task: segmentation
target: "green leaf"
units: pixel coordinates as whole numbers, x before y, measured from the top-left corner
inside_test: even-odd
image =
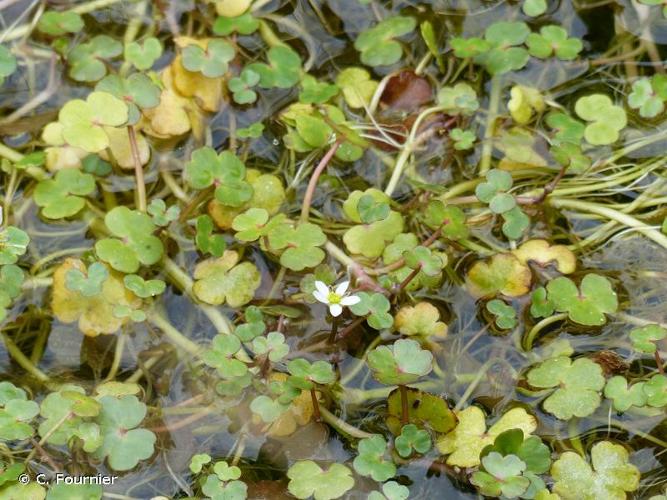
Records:
[[[667,376],[659,373],[652,376],[649,380],[644,383],[643,390],[648,405],[653,407],[660,408],[667,406]]]
[[[95,153],[107,148],[111,144],[103,127],[117,127],[123,125],[128,121],[129,115],[128,106],[120,99],[106,92],[95,91],[88,95],[86,101],[75,99],[69,101],[61,108],[58,116],[62,137],[69,145],[78,147],[88,152]]]
[[[562,60],[567,61],[575,59],[580,51],[583,49],[583,43],[577,38],[568,38],[568,33],[564,28],[554,25],[540,27],[540,34],[534,33],[530,33],[526,40],[529,52],[532,56],[544,59],[553,55]]]
[[[481,458],[483,469],[474,473],[470,481],[480,488],[480,492],[487,496],[501,496],[509,498],[515,498],[524,494],[530,485],[530,480],[522,475],[526,468],[526,464],[515,455],[508,455],[504,456],[494,451]]]
[[[43,33],[54,36],[59,36],[71,33],[76,33],[82,30],[84,26],[83,20],[79,14],[71,11],[65,11],[61,12],[55,11],[49,11],[42,14],[37,25],[37,29]]]
[[[248,370],[247,365],[233,356],[241,349],[241,342],[236,336],[223,334],[219,334],[213,338],[210,348],[206,350],[202,356],[202,360],[209,366],[217,369],[219,374],[224,378],[231,379],[244,376]]]
[[[608,380],[604,389],[604,395],[607,399],[611,399],[615,410],[619,412],[626,412],[631,406],[640,407],[645,406],[647,399],[644,390],[644,383],[640,382],[629,386],[627,380],[622,376],[614,376]]]
[[[516,312],[513,307],[498,299],[490,300],[486,305],[486,309],[495,316],[495,324],[501,329],[509,329],[514,328],[517,324]]]
[[[361,59],[364,64],[371,66],[381,66],[394,64],[399,60],[402,54],[402,47],[394,38],[399,37],[411,32],[415,29],[417,22],[413,17],[400,16],[385,19],[373,27],[362,32],[358,35],[354,43],[354,47],[361,53]]]
[[[468,238],[469,230],[465,222],[465,214],[459,207],[453,206],[448,206],[438,200],[434,200],[429,203],[424,213],[424,223],[432,229],[436,230],[441,228],[443,237],[452,240],[458,240]]]
[[[484,414],[481,409],[475,406],[471,406],[456,413],[459,422],[456,428],[437,441],[437,447],[441,453],[448,455],[447,464],[462,467],[473,467],[480,464],[480,454],[485,447],[492,444],[501,433],[511,429],[520,429],[526,437],[537,429],[537,421],[535,417],[527,413],[525,409],[520,407],[513,408],[502,415],[499,420],[487,430]]]
[[[336,379],[336,376],[331,365],[327,362],[323,361],[317,361],[312,364],[304,359],[299,358],[291,361],[287,364],[288,371],[291,375],[289,379],[290,384],[302,390],[309,390],[315,387],[315,384],[326,385],[333,383]]]
[[[99,240],[95,245],[96,253],[100,259],[110,264],[114,269],[126,273],[135,273],[141,265],[149,266],[156,263],[162,256],[164,249],[161,240],[152,234],[157,229],[149,215],[121,206],[109,211],[105,217],[105,223],[110,232],[115,238],[107,238]]]
[[[99,398],[102,409],[98,420],[103,438],[103,442],[100,448],[95,452],[95,456],[100,459],[106,457],[109,465],[114,470],[123,471],[132,469],[142,460],[148,459],[154,452],[154,446],[156,439],[155,434],[147,429],[137,428],[144,419],[146,412],[146,405],[138,400],[135,396],[129,395],[118,398],[111,396],[103,396]]]
[[[233,99],[238,104],[248,104],[254,102],[257,98],[257,94],[250,89],[257,85],[260,79],[260,75],[251,69],[245,68],[238,77],[231,78],[228,82],[228,87],[233,93]]]
[[[537,17],[545,13],[547,9],[547,4],[546,0],[524,0],[522,7],[522,11],[528,16],[533,17]]]
[[[22,230],[14,226],[8,226],[4,229],[0,230],[0,265],[13,264],[17,262],[19,257],[26,253],[30,238],[28,234]]]
[[[621,107],[614,105],[608,96],[600,94],[594,94],[577,99],[575,106],[575,112],[581,118],[591,123],[587,125],[584,132],[584,136],[587,142],[593,145],[606,145],[614,143],[618,140],[620,131],[625,128],[627,121],[626,113]]]
[[[154,223],[159,226],[165,227],[170,225],[170,223],[176,221],[180,215],[180,209],[177,205],[173,205],[168,208],[162,199],[152,199],[147,208],[147,212],[151,217]]]
[[[656,323],[631,330],[629,336],[635,350],[643,353],[652,354],[656,352],[657,348],[656,343],[666,338],[667,338],[667,330]]]
[[[402,427],[400,435],[395,438],[394,444],[397,451],[401,457],[407,458],[411,456],[414,451],[421,454],[424,454],[430,450],[432,446],[431,438],[428,432],[419,428],[413,424],[408,424]]]
[[[280,264],[294,271],[300,271],[306,268],[314,267],[323,261],[325,255],[321,247],[326,241],[326,237],[319,226],[311,223],[302,223],[294,227],[290,227],[278,226],[272,227],[269,233],[269,244],[272,250],[282,250],[280,257]]]
[[[261,75],[259,85],[263,88],[289,88],[295,85],[299,80],[301,76],[301,60],[298,54],[292,49],[284,45],[279,45],[271,47],[267,52],[268,65],[263,63],[253,63],[245,67]]]
[[[473,148],[474,143],[476,139],[476,135],[472,131],[468,130],[464,130],[460,128],[454,128],[449,135],[452,140],[454,140],[454,148],[457,150],[467,150]]]
[[[196,474],[202,471],[203,466],[211,462],[211,456],[205,453],[200,454],[196,454],[191,457],[190,463],[189,467],[190,471]]]
[[[606,321],[605,313],[610,314],[616,312],[618,307],[618,299],[610,283],[605,277],[595,274],[587,274],[582,280],[579,290],[570,278],[562,277],[557,278],[547,283],[548,298],[553,304],[556,311],[568,313],[569,318],[579,324],[590,326],[596,326],[603,325]]]
[[[150,69],[161,56],[163,51],[162,45],[158,39],[154,37],[149,37],[140,42],[134,41],[125,45],[124,52],[124,56],[125,60],[133,65],[137,70],[144,71]]]
[[[478,199],[483,202],[488,204],[492,212],[499,214],[504,213],[514,208],[516,204],[514,197],[506,192],[512,187],[513,181],[510,173],[502,170],[493,169],[486,173],[487,181],[477,185],[475,192]]]
[[[213,219],[208,215],[205,214],[200,216],[196,220],[196,227],[195,244],[200,251],[205,254],[210,254],[215,257],[221,257],[226,249],[226,243],[223,235],[218,234],[214,234],[214,226]]]
[[[438,434],[443,434],[452,430],[456,424],[456,417],[449,407],[444,398],[411,388],[407,388],[408,416],[409,422]],[[402,402],[399,388],[390,393],[387,402],[387,418],[386,423],[389,430],[395,435],[400,434],[402,427],[401,421],[402,415]]]
[[[361,439],[358,444],[358,454],[353,461],[353,465],[356,472],[363,476],[369,477],[376,481],[381,482],[395,476],[396,472],[396,468],[387,452],[387,443],[383,437],[379,435],[373,435],[372,437]]]
[[[310,75],[304,75],[301,82],[302,89],[299,95],[299,101],[308,104],[324,104],[338,94],[339,90],[337,85],[324,82],[320,82],[314,77]]]
[[[201,190],[216,185],[215,194],[216,200],[225,205],[238,208],[253,197],[253,187],[245,181],[246,171],[245,164],[233,153],[227,150],[217,155],[214,149],[207,146],[198,149],[193,152],[190,160],[185,166],[185,176],[187,181],[193,188]]]
[[[380,346],[371,351],[368,355],[368,365],[375,379],[386,385],[403,385],[415,382],[425,375],[429,374],[432,369],[433,357],[430,351],[423,350],[417,341],[409,339],[399,339],[390,346]]]
[[[42,208],[41,214],[45,217],[51,219],[60,219],[73,216],[82,210],[85,205],[85,196],[92,194],[95,190],[95,180],[93,176],[75,169],[64,169],[58,171],[53,178],[40,181],[35,188],[34,196],[35,203]]]
[[[82,82],[94,82],[99,80],[107,74],[107,67],[104,60],[115,58],[123,52],[123,47],[121,43],[114,39],[106,35],[97,35],[88,42],[77,45],[67,56],[67,60],[70,66],[68,75],[75,80]]]
[[[380,293],[360,292],[356,294],[360,301],[356,304],[349,307],[352,313],[358,316],[368,316],[367,321],[372,328],[379,330],[390,328],[393,323],[393,318],[389,311],[391,307],[390,303],[386,296]]]
[[[163,293],[166,287],[165,281],[155,279],[149,280],[145,280],[141,277],[135,274],[124,276],[124,283],[127,289],[131,290],[136,296],[143,298],[154,297]]]
[[[479,108],[479,104],[476,92],[469,84],[461,82],[453,86],[442,87],[438,92],[437,97],[438,102],[449,115],[461,115],[470,116]]]
[[[313,496],[315,500],[333,500],[341,497],[354,486],[354,480],[351,471],[344,465],[337,463],[331,464],[327,469],[323,469],[320,465],[310,460],[298,461],[288,469],[287,475],[290,480],[288,486],[288,491],[298,499],[306,499]]]
[[[70,269],[66,274],[66,286],[69,290],[78,292],[85,297],[92,297],[101,293],[103,284],[109,278],[109,273],[105,265],[98,262],[95,262],[88,267],[86,275],[78,269]]]
[[[182,49],[182,63],[185,69],[192,72],[199,72],[209,78],[215,78],[223,76],[228,71],[228,63],[232,61],[235,55],[235,51],[233,46],[225,40],[217,39],[210,39],[205,50],[196,44],[191,44]]]
[[[225,303],[232,307],[239,307],[246,304],[252,300],[256,291],[259,287],[261,280],[261,276],[256,266],[248,261],[238,264],[238,253],[226,249],[221,257],[208,259],[198,264],[195,269],[194,276],[196,281],[193,286],[193,292],[199,299],[209,304],[218,305]]]
[[[128,107],[128,117],[127,124],[132,125],[137,123],[141,116],[140,110],[154,108],[160,103],[160,97],[161,89],[147,76],[140,73],[135,73],[124,79],[117,75],[110,75],[101,80],[95,87],[96,91],[108,93],[121,100]]]
[[[471,266],[466,277],[466,287],[471,295],[478,298],[490,297],[500,293],[509,297],[517,297],[529,293],[532,275],[528,267],[511,254],[498,254],[485,261],[478,261]]]
[[[573,362],[569,357],[561,356],[544,361],[528,372],[527,380],[530,385],[537,388],[557,388],[544,402],[544,409],[562,420],[570,420],[573,416],[584,417],[592,414],[600,404],[600,392],[605,384],[605,379],[600,365],[586,358],[578,358]]]
[[[530,312],[533,317],[540,318],[551,316],[554,311],[554,305],[548,298],[546,289],[543,287],[539,287],[534,290],[531,296],[531,303]]]
[[[517,204],[513,208],[501,214],[504,221],[502,228],[503,233],[509,240],[518,240],[530,225],[530,219]]]
[[[601,441],[592,446],[591,453],[591,464],[587,463],[579,454],[569,451],[564,452],[551,468],[551,474],[555,481],[553,492],[565,499],[595,500],[603,498],[611,500],[621,500],[627,497],[626,492],[635,491],[639,485],[640,472],[635,466],[629,463],[628,453],[623,446],[606,441]]]
[[[256,31],[259,26],[259,21],[249,12],[239,15],[241,16],[231,17],[219,16],[213,24],[213,31],[216,35],[223,36],[227,36],[235,32],[244,35],[249,35]]]

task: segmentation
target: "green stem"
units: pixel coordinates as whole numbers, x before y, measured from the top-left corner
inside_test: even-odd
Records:
[[[321,406],[320,410],[321,418],[340,433],[355,438],[362,439],[372,437],[373,435],[357,428],[347,423],[343,420],[336,416],[325,408]]]
[[[543,319],[533,326],[527,334],[522,340],[522,344],[524,351],[530,351],[532,348],[534,340],[542,329],[554,323],[565,320],[568,316],[567,313],[562,313],[547,317]]]
[[[72,12],[82,14],[93,12],[97,10],[111,6],[122,1],[133,1],[131,0],[93,0],[68,10],[62,11],[63,12]],[[30,31],[32,23],[26,23],[11,30],[0,35],[0,40],[6,42],[17,39],[22,37]]]
[[[633,228],[658,244],[667,250],[667,235],[665,235],[658,230],[646,225],[632,216],[623,213],[616,210],[593,203],[576,200],[570,200],[558,198],[548,198],[548,203],[555,208],[562,208],[582,211],[599,215],[615,221],[628,227]]]
[[[202,348],[187,338],[182,334],[165,318],[160,314],[154,311],[152,311],[147,314],[147,319],[158,328],[177,346],[183,349],[194,356],[198,356],[201,352]]]
[[[486,373],[493,365],[500,360],[494,359],[490,359],[484,363],[479,370],[476,375],[473,381],[470,383],[453,409],[455,411],[460,411],[467,401],[479,384]]]
[[[25,371],[29,373],[42,383],[46,383],[50,382],[50,377],[40,370],[32,363],[28,357],[24,355],[22,351],[18,347],[9,337],[6,333],[2,332],[2,337],[7,351],[10,355]]]
[[[121,332],[116,340],[116,344],[115,348],[113,361],[109,371],[105,379],[107,381],[113,380],[117,374],[122,358],[124,350],[126,340],[126,336]]]
[[[490,169],[491,163],[491,158],[493,150],[493,138],[495,130],[495,123],[497,116],[502,86],[501,77],[495,76],[491,80],[491,87],[489,101],[489,107],[488,111],[483,145],[479,167],[479,174],[484,175]]]

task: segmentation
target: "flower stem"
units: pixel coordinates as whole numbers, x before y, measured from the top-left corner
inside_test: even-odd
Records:
[[[321,414],[316,392],[314,387],[310,389],[311,400],[313,408],[313,412],[314,418],[316,422],[320,422],[321,420]]]
[[[334,316],[333,318],[332,316],[332,325],[330,334],[328,338],[328,344],[334,344],[337,336],[338,326],[338,318]]]
[[[403,427],[409,423],[408,397],[407,392],[407,387],[404,385],[398,385],[399,390],[401,399],[401,423]]]
[[[326,168],[340,146],[342,142],[339,138],[334,143],[320,161],[314,170],[310,179],[305,193],[300,216],[300,223],[304,223],[308,221],[309,214],[312,201],[319,177]]]
[[[137,207],[139,211],[146,212],[147,205],[146,196],[146,190],[143,169],[137,143],[136,134],[133,126],[128,126],[128,136],[135,169],[136,187]]]
[[[491,158],[493,150],[493,138],[495,130],[495,122],[497,117],[498,109],[502,87],[501,80],[497,75],[491,78],[491,87],[489,101],[489,107],[487,117],[483,146],[479,168],[479,174],[483,175],[490,169],[491,163]]]

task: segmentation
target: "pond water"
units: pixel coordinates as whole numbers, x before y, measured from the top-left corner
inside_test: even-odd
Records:
[[[586,499],[667,499],[667,376],[667,270],[666,102],[667,4],[658,0],[552,1],[196,0],[103,0],[73,1],[0,0],[0,488],[0,499],[298,498],[441,499],[475,498]],[[56,482],[58,472],[72,478],[117,476],[111,485],[71,485]]]

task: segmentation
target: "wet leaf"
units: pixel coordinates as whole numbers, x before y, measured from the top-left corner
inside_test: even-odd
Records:
[[[99,419],[99,423],[103,438],[102,446],[95,452],[96,457],[101,459],[106,457],[111,468],[118,471],[123,471],[132,469],[142,460],[148,459],[153,454],[156,437],[154,433],[146,429],[137,427],[142,423],[146,414],[146,405],[138,400],[134,395],[117,398],[112,396],[103,396],[98,399],[102,407]]]
[[[566,61],[575,59],[584,47],[580,39],[574,37],[568,38],[568,32],[563,28],[556,25],[548,25],[540,28],[539,34],[535,33],[530,33],[526,40],[529,52],[532,56],[544,59],[553,55],[559,59]]]
[[[300,499],[306,499],[312,496],[316,500],[330,500],[342,497],[348,491],[354,486],[354,480],[351,471],[344,465],[337,463],[331,464],[327,469],[323,469],[320,465],[310,460],[298,461],[288,469],[287,475],[290,480],[288,487],[290,493]]]
[[[466,279],[466,286],[470,294],[478,298],[493,296],[499,293],[511,297],[517,297],[529,293],[532,276],[529,268],[523,264],[512,254],[498,254],[485,261],[478,261],[469,269]]]
[[[156,37],[149,37],[140,42],[134,41],[125,45],[124,52],[124,56],[125,60],[133,65],[137,70],[144,71],[150,69],[161,56],[163,51],[162,45]]]
[[[437,448],[442,454],[448,455],[447,464],[462,467],[473,467],[480,464],[480,454],[487,445],[491,445],[499,434],[511,429],[521,429],[525,436],[529,436],[537,427],[537,420],[524,409],[519,407],[511,409],[501,416],[499,420],[487,430],[484,414],[481,409],[475,406],[471,406],[456,413],[459,420],[457,427],[437,441]]]
[[[407,70],[403,70],[392,76],[386,83],[386,85],[380,97],[380,102],[392,110],[406,111],[411,112],[418,110],[419,108],[433,99],[433,92],[430,82],[425,78],[416,74],[412,71]]]
[[[562,277],[557,278],[547,283],[548,298],[554,305],[555,310],[568,313],[569,318],[577,323],[590,326],[603,325],[606,321],[606,314],[616,313],[618,306],[618,299],[610,283],[605,277],[591,273],[583,277],[579,290],[570,278]]]
[[[387,448],[387,443],[382,435],[374,435],[374,436],[360,440],[358,444],[358,453],[353,462],[354,469],[359,474],[366,477],[370,477],[374,480],[380,482],[385,481],[395,476],[396,472],[396,468],[392,461]]]
[[[74,169],[64,169],[57,172],[53,178],[40,181],[35,188],[34,197],[35,203],[42,208],[41,212],[43,216],[49,219],[60,219],[73,216],[80,212],[85,205],[85,196],[92,194],[95,190],[95,180],[93,176]]]
[[[414,451],[421,454],[424,454],[430,450],[432,446],[431,438],[428,432],[419,428],[413,424],[408,424],[402,427],[400,435],[395,438],[394,444],[397,451],[400,456],[406,458],[410,457]]]
[[[573,416],[584,417],[593,413],[600,404],[600,392],[606,383],[600,365],[586,358],[578,358],[573,362],[569,357],[561,356],[556,358],[548,359],[528,372],[527,380],[530,385],[537,388],[557,388],[544,402],[544,409],[562,420],[570,420]]]
[[[55,11],[49,11],[42,14],[37,25],[37,29],[43,33],[54,36],[59,36],[71,33],[76,33],[82,30],[84,26],[83,20],[79,14],[71,11],[65,11],[61,12]]]
[[[25,254],[28,245],[30,241],[29,235],[24,231],[14,226],[8,226],[0,231],[0,265],[15,264],[18,260],[18,258]]]
[[[396,315],[395,322],[395,326],[402,335],[410,336],[414,335],[426,338],[430,337],[443,338],[447,335],[447,325],[440,321],[440,314],[437,308],[428,302],[420,302],[413,306],[405,306],[400,309]]]
[[[544,267],[554,262],[557,270],[564,274],[570,274],[574,272],[576,268],[576,257],[573,252],[563,245],[551,245],[545,240],[536,239],[527,241],[518,248],[512,252],[523,265],[532,262]]]
[[[409,422],[413,423],[420,427],[426,428],[441,435],[448,432],[456,425],[456,417],[444,399],[435,395],[412,388],[407,389],[408,412]],[[402,405],[400,391],[397,389],[391,392],[387,400],[387,426],[393,435],[398,435],[401,430]]]
[[[612,400],[614,409],[619,412],[626,412],[631,406],[641,407],[646,404],[646,395],[644,392],[644,382],[635,383],[630,386],[624,376],[614,376],[608,380],[604,389],[604,394],[605,398]]]
[[[373,27],[362,32],[356,39],[353,46],[361,53],[361,61],[365,64],[371,66],[381,66],[394,64],[399,60],[402,54],[402,48],[399,42],[395,41],[394,38],[400,37],[413,31],[416,26],[416,21],[413,17],[397,16],[382,21]]]
[[[572,500],[576,499],[589,500],[604,498],[611,500],[621,500],[626,498],[626,492],[632,492],[638,488],[640,475],[639,470],[633,465],[629,463],[628,453],[623,446],[606,441],[601,441],[592,446],[591,453],[591,464],[575,452],[565,451],[550,469],[555,482],[553,490],[564,500]]]
[[[336,84],[342,90],[345,100],[349,107],[356,109],[368,106],[379,82],[371,79],[369,72],[363,68],[349,67],[342,70],[336,77]]]
[[[643,353],[652,354],[656,352],[657,348],[656,343],[666,338],[667,338],[667,330],[659,325],[655,324],[632,329],[629,335],[635,350]]]
[[[298,54],[290,48],[284,45],[279,45],[270,48],[267,52],[267,57],[270,64],[258,63],[253,63],[245,67],[260,75],[260,81],[259,85],[263,88],[290,88],[298,82],[301,76],[301,60]]]
[[[627,121],[626,114],[622,107],[614,105],[612,101],[608,96],[600,94],[594,94],[588,96],[579,98],[575,105],[575,112],[581,118],[591,123],[586,126],[584,133],[584,137],[589,144],[596,145],[606,145],[614,143],[618,140],[620,131],[625,128]]]
[[[126,273],[135,273],[141,265],[149,266],[156,263],[162,256],[164,249],[161,240],[152,234],[157,229],[149,215],[122,206],[113,208],[105,216],[105,224],[115,238],[106,238],[99,240],[95,245],[95,251],[100,259],[110,264],[114,269]]]
[[[238,307],[246,304],[252,300],[261,280],[260,274],[255,265],[249,262],[238,263],[239,257],[237,253],[227,249],[221,257],[209,259],[199,263],[196,267],[194,273],[195,281],[193,288],[195,295],[201,300],[209,304],[218,305],[225,303],[232,307]]]
[[[77,259],[69,259],[65,260],[55,271],[51,304],[53,312],[57,319],[65,323],[70,323],[78,321],[79,329],[86,335],[93,336],[114,333],[127,321],[114,315],[114,308],[118,306],[127,306],[133,308],[138,305],[138,299],[124,286],[121,275],[108,269],[109,276],[102,285],[101,293],[87,297],[76,291],[69,290],[66,285],[67,276],[70,270],[76,270],[84,275],[88,275],[88,270],[84,263]]]
[[[412,383],[431,372],[432,368],[433,356],[429,351],[421,349],[419,343],[410,339],[399,339],[390,346],[380,346],[371,351],[368,355],[368,365],[374,377],[381,383],[388,385],[403,385]]]

